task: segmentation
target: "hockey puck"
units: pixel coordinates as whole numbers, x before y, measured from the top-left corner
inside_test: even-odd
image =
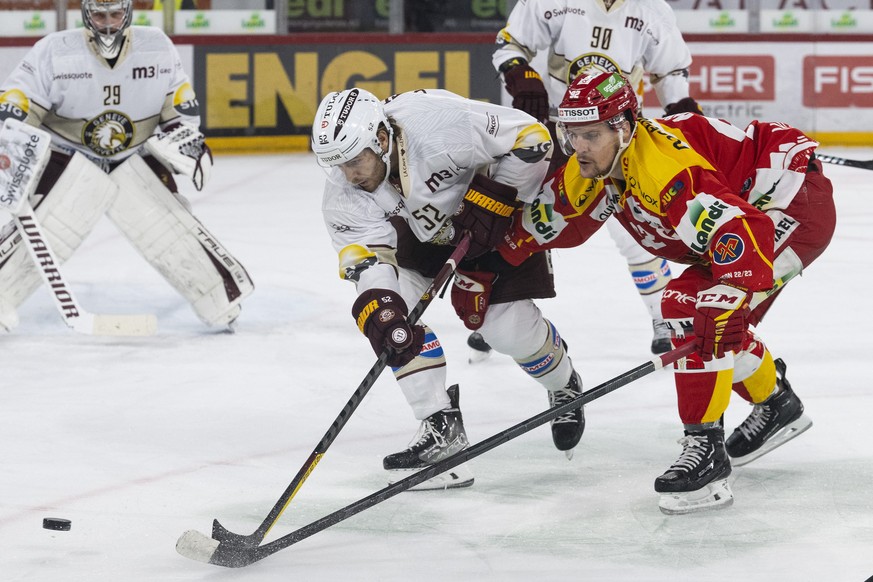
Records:
[[[59,518],[43,518],[42,528],[46,529],[58,531],[69,531],[71,528],[71,521],[67,519]]]

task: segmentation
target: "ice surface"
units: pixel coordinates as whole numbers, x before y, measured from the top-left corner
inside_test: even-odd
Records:
[[[349,317],[354,287],[338,279],[336,259],[319,216],[322,174],[310,156],[219,157],[206,193],[189,192],[197,215],[248,268],[258,289],[245,306],[235,335],[205,329],[187,305],[104,219],[64,270],[84,307],[98,313],[156,313],[160,324],[156,337],[124,340],[77,335],[64,326],[43,288],[22,306],[20,328],[2,338],[3,378],[0,418],[0,581],[87,581],[532,580],[662,581],[722,580],[863,581],[873,574],[873,462],[870,437],[873,251],[873,172],[828,166],[836,185],[839,223],[831,248],[802,277],[791,283],[759,330],[773,352],[788,362],[788,376],[816,424],[790,444],[733,473],[734,506],[723,511],[668,517],[659,512],[652,481],[678,457],[680,432],[670,371],[652,374],[587,406],[587,430],[572,462],[554,448],[544,426],[472,461],[477,483],[470,489],[402,494],[245,569],[229,570],[185,559],[173,551],[177,538],[189,528],[209,533],[213,517],[237,533],[250,533],[259,525],[376,359]],[[539,303],[568,341],[587,389],[649,360],[650,322],[605,229],[584,247],[555,253],[559,298]],[[405,447],[418,425],[387,372],[375,385],[267,538],[274,539],[385,486],[381,457]],[[449,381],[461,384],[461,402],[470,439],[477,442],[547,408],[546,395],[504,356],[473,366],[467,365],[466,333],[445,299],[432,304],[424,318],[440,334],[449,362]],[[40,520],[48,516],[72,519],[70,532],[44,531]],[[730,429],[751,409],[736,397],[725,418]],[[828,153],[869,160],[872,149],[829,149]]]

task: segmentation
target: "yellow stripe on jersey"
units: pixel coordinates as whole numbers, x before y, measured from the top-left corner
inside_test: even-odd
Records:
[[[599,194],[604,188],[604,181],[581,177],[578,159],[572,155],[565,167],[562,182],[559,186],[558,198],[566,200],[574,209],[573,213],[561,212],[567,218],[580,215],[588,211],[592,204],[599,199]]]
[[[714,166],[705,158],[689,146],[680,130],[670,127],[664,127],[654,120],[640,118],[634,139],[622,155],[622,162],[630,164],[625,174],[630,189],[635,198],[647,209],[659,215],[662,214],[660,194],[665,185],[672,185],[680,174],[691,180],[691,173],[686,170],[695,166],[708,170],[715,170]],[[684,188],[692,188],[693,184],[686,184]]]
[[[745,230],[748,234],[749,238],[753,245],[758,257],[768,266],[772,269],[773,265],[766,255],[760,249],[756,238],[744,217],[739,218]]]
[[[518,134],[512,149],[510,152],[523,161],[529,163],[535,163],[541,161],[548,153],[552,146],[551,137],[546,127],[540,123],[534,123],[523,128]]]
[[[365,246],[357,244],[353,244],[347,246],[340,250],[339,255],[339,275],[341,279],[348,280],[357,280],[362,271],[378,262],[377,255]]]

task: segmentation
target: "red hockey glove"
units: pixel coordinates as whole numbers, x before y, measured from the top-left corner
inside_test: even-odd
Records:
[[[729,285],[719,284],[698,293],[696,306],[697,312],[694,317],[693,326],[697,351],[704,361],[723,357],[727,352],[740,350],[747,334],[749,323],[749,293]]]
[[[680,100],[675,103],[669,104],[665,107],[665,116],[688,112],[688,113],[703,114],[702,108],[700,106],[692,97],[687,97]]]
[[[451,293],[451,301],[456,313],[462,320],[465,326],[471,330],[477,330],[483,325],[485,316],[490,302],[490,293],[497,274],[485,271],[472,271],[456,270],[454,282]]]
[[[529,114],[539,121],[547,121],[549,116],[549,97],[540,75],[524,61],[519,60],[519,63],[502,71],[503,73],[507,92],[513,97],[512,106]]]
[[[371,289],[361,294],[353,305],[352,314],[356,319],[359,328],[368,338],[374,351],[378,355],[387,350],[389,357],[387,362],[390,367],[401,367],[407,364],[421,352],[425,334],[423,326],[411,326],[406,319],[408,312],[405,302],[396,292],[385,289]]]
[[[503,240],[504,234],[512,224],[512,214],[518,206],[516,199],[517,192],[516,188],[495,181],[482,175],[477,174],[473,179],[459,209],[451,219],[454,233],[451,243],[458,244],[465,230],[470,231],[472,235],[470,248],[466,256],[472,258],[482,255],[490,250]]]

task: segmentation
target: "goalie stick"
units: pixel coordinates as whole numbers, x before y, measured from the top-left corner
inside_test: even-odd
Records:
[[[42,278],[49,289],[55,304],[67,326],[80,333],[94,335],[123,336],[138,336],[153,335],[157,327],[156,317],[150,314],[138,315],[115,315],[93,314],[81,308],[66,280],[60,270],[60,264],[50,247],[33,211],[28,203],[24,202],[22,209],[13,215],[24,243]]]
[[[29,196],[35,191],[50,156],[50,135],[45,131],[13,119],[5,119],[0,130],[0,186],[0,207],[12,215],[24,244],[43,280],[49,288],[54,302],[66,324],[77,332],[96,335],[140,336],[154,334],[156,327],[155,315],[97,315],[89,313],[80,307],[60,270],[60,263],[52,250],[29,202]]]
[[[589,403],[659,369],[671,364],[694,351],[694,344],[691,342],[659,356],[588,391],[560,406],[549,409],[442,460],[324,517],[264,545],[255,547],[239,545],[211,538],[195,530],[190,530],[182,534],[176,545],[177,552],[190,559],[227,567],[238,568],[252,564],[357,514],[421,483],[487,452],[585,404]]]
[[[869,170],[873,170],[873,160],[864,161],[849,159],[841,157],[823,154],[816,152],[815,157],[823,162],[831,164],[857,168]]]
[[[212,538],[223,544],[251,548],[258,546],[279,518],[338,435],[386,366],[388,353],[383,351],[369,371],[298,472],[264,520],[252,534],[244,535],[231,532],[222,526],[216,518],[213,522]],[[425,310],[455,270],[469,248],[472,236],[467,231],[407,318],[411,325],[418,321]]]

